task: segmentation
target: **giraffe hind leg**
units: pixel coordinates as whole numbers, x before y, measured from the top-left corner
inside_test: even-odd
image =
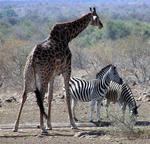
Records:
[[[18,131],[19,123],[20,118],[23,107],[25,102],[27,98],[27,93],[26,95],[25,89],[22,95],[22,101],[21,105],[17,119],[15,123],[15,125],[13,129],[14,132],[17,132]]]
[[[39,88],[36,88],[35,93],[37,99],[37,103],[39,107],[40,111],[40,127],[42,131],[42,135],[47,135],[48,133],[45,127],[44,126],[44,122],[43,117],[44,115],[47,120],[47,113],[46,115],[43,103],[45,93],[44,89],[43,91],[38,89]]]
[[[45,112],[44,106],[43,103],[43,96],[42,98],[41,93],[38,89],[37,87],[35,91],[34,91],[37,99],[37,103],[39,107],[41,112],[45,117],[47,119],[48,116],[47,115]]]
[[[53,97],[53,87],[54,79],[52,79],[49,83],[48,88],[49,86],[48,95],[48,113],[47,124],[47,128],[50,130],[52,130],[51,121],[51,104]]]

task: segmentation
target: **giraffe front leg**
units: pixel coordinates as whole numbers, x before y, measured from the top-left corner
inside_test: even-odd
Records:
[[[15,123],[15,125],[13,129],[14,132],[17,132],[18,131],[19,123],[20,118],[23,107],[25,102],[27,98],[27,93],[26,95],[25,89],[22,95],[22,101],[21,105],[17,119]]]
[[[52,130],[51,119],[51,104],[53,97],[53,89],[54,79],[53,79],[49,82],[49,86],[47,87],[49,87],[48,92],[48,113],[47,124],[47,128],[50,130]]]
[[[43,114],[40,110],[40,127],[42,131],[42,135],[47,135],[48,133],[48,131],[46,129],[44,125]]]
[[[75,99],[71,98],[71,108],[74,120],[77,122],[78,120],[76,117],[75,110],[77,103],[77,101]]]
[[[70,71],[69,73],[65,73],[63,74],[65,86],[66,94],[66,101],[69,115],[69,118],[72,130],[73,129],[77,129],[77,127],[74,121],[72,114],[71,108],[70,95],[69,83],[70,77]]]

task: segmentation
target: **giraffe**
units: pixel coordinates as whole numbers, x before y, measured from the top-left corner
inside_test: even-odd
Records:
[[[75,129],[77,128],[72,116],[70,105],[70,99],[69,82],[71,74],[71,59],[72,55],[70,50],[69,47],[69,42],[76,37],[90,24],[94,26],[98,26],[100,30],[103,26],[103,25],[100,20],[95,8],[90,8],[90,12],[78,19],[74,21],[63,23],[58,24],[54,25],[47,39],[40,43],[35,46],[27,58],[27,59],[24,70],[24,86],[22,96],[22,101],[17,119],[13,130],[14,132],[18,131],[20,117],[25,102],[27,98],[27,94],[30,92],[34,92],[37,99],[37,103],[39,107],[40,111],[40,127],[43,134],[44,134],[48,133],[46,128],[44,126],[44,121],[43,117],[44,115],[47,120],[47,128],[52,129],[51,122],[51,104],[53,97],[53,85],[55,76],[62,74],[64,81],[65,88],[66,92],[66,100],[68,111],[70,123],[71,127]],[[48,91],[48,116],[45,112],[43,102],[44,98],[44,94]]]

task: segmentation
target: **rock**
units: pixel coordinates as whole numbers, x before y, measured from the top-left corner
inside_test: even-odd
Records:
[[[13,96],[11,96],[11,97],[5,100],[5,102],[11,103],[12,102],[17,102],[16,98]]]
[[[63,96],[60,96],[60,99],[65,99],[65,95],[61,95]]]
[[[150,94],[146,94],[144,95],[139,97],[138,101],[141,101],[146,102],[150,101]]]
[[[150,95],[146,95],[144,99],[144,101],[148,101],[146,102],[150,101]]]
[[[85,132],[86,131],[83,132],[79,132],[75,133],[74,137],[75,135],[75,137],[84,138],[95,138],[99,136],[103,136],[106,134],[102,131],[89,131]]]

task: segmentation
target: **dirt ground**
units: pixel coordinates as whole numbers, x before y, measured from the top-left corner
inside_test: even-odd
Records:
[[[52,103],[52,116],[53,130],[48,130],[49,134],[47,136],[43,136],[39,133],[42,131],[35,126],[39,124],[39,110],[35,100],[34,95],[29,95],[24,107],[20,122],[21,126],[18,132],[12,132],[12,129],[17,116],[20,105],[21,98],[19,98],[17,93],[16,97],[17,102],[14,101],[10,102],[5,101],[6,100],[6,96],[0,94],[0,98],[3,100],[2,107],[0,107],[0,144],[41,144],[43,143],[48,144],[52,143],[53,144],[94,144],[131,144],[142,144],[140,143],[146,144],[150,144],[150,111],[149,113],[150,102],[143,102],[139,110],[139,115],[137,124],[134,128],[134,132],[133,133],[129,131],[124,131],[119,128],[119,124],[111,124],[110,126],[96,127],[97,126],[91,127],[90,124],[85,126],[82,125],[83,124],[88,122],[88,111],[89,109],[88,104],[83,104],[79,103],[76,112],[79,119],[82,126],[79,126],[79,130],[72,130],[69,126],[68,115],[65,101],[62,97],[58,95],[54,96],[54,99]],[[116,105],[111,105],[110,109],[110,113],[114,115],[120,111],[119,107]],[[105,107],[102,107],[101,113],[102,121],[109,122],[110,124],[111,119],[106,119]],[[47,102],[45,102],[45,107],[47,110]],[[8,98],[14,94],[10,94],[12,95],[7,95]]]

